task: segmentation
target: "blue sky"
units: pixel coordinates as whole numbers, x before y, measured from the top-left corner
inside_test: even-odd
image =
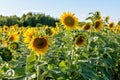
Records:
[[[7,16],[11,15],[15,15],[20,16],[24,13],[26,13],[30,11],[32,12],[36,12],[45,13],[47,15],[51,15],[52,17],[59,18],[62,13],[66,11],[70,11],[76,15],[76,17],[78,17],[80,21],[86,20],[85,19],[88,15],[89,11],[90,12],[100,11],[103,17],[104,16],[110,16],[110,17],[112,21],[116,21],[120,20],[120,9],[119,4],[120,6],[120,0],[0,0],[0,14]]]

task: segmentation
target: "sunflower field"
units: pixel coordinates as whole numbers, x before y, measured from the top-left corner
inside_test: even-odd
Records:
[[[0,27],[0,80],[120,80],[120,24],[115,24],[114,22],[110,22],[109,20],[110,16],[104,17],[103,18],[99,11],[94,12],[96,13],[89,13],[89,15],[85,20],[87,21],[83,23],[79,22],[78,18],[71,12],[64,12],[60,17],[60,21],[56,23],[56,27],[52,27],[45,25],[41,27],[29,27],[31,26],[25,27],[19,27],[19,25],[8,26],[4,25],[3,27]]]

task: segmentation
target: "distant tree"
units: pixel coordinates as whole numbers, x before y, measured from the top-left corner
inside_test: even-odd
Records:
[[[26,26],[24,27],[29,26],[35,27],[34,26],[42,25],[55,26],[55,23],[59,21],[59,19],[56,19],[50,16],[51,15],[46,15],[42,13],[43,14],[37,13],[28,12],[27,14],[24,14],[20,17],[15,16],[17,15],[9,16],[4,16],[0,15],[0,26],[6,25],[9,26],[17,24],[20,26]]]

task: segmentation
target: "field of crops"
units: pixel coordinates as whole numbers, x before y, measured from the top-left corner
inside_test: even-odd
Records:
[[[29,27],[31,26],[25,27],[19,27],[19,25],[8,26],[4,25],[3,27],[0,27],[0,80],[54,80],[120,80],[120,24],[115,24],[114,22],[110,22],[109,20],[109,16],[105,17],[101,17],[103,16],[98,11],[94,13],[89,13],[89,17],[86,17],[86,22],[79,22],[78,18],[71,12],[64,12],[60,17],[60,21],[56,23],[56,27],[52,27],[50,26],[44,25],[41,27]]]

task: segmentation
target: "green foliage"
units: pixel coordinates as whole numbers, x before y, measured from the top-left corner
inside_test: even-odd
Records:
[[[79,29],[73,30],[67,30],[61,25],[58,26],[59,30],[58,33],[56,29],[56,33],[53,37],[49,36],[50,42],[49,49],[46,54],[42,55],[36,55],[36,51],[33,51],[28,48],[29,43],[27,44],[22,41],[22,40],[18,42],[19,46],[18,49],[12,49],[10,46],[14,44],[11,44],[9,47],[2,47],[6,45],[2,45],[0,48],[0,78],[4,80],[8,79],[23,80],[74,80],[119,80],[120,78],[120,33],[116,34],[115,35],[114,30],[108,29],[108,27],[104,25],[103,25],[101,29],[96,32],[94,29],[94,21],[98,19],[100,17],[100,13],[98,12],[94,12],[96,13],[90,13],[90,16],[86,19],[91,20],[92,25],[92,29],[91,31],[83,30],[77,30]],[[77,46],[75,42],[78,35],[84,35],[85,43],[81,46]],[[4,61],[2,54],[3,55],[4,54],[6,50],[11,52],[13,56],[11,60],[9,61]],[[40,28],[42,27],[35,27],[36,30],[42,34],[43,31],[46,35],[49,33],[50,26],[47,31]],[[34,19],[30,17],[35,14],[29,13],[28,13],[26,19],[25,16],[27,15],[23,15],[23,20]],[[37,15],[36,19],[38,19],[42,17],[46,17],[43,15]],[[87,24],[83,22],[82,21],[80,26]],[[10,54],[4,59],[9,59],[8,57]],[[103,20],[103,24],[108,24],[104,22]],[[6,39],[5,37],[1,37]]]
[[[23,14],[22,17],[17,17],[16,15],[10,16],[6,16],[0,15],[0,26],[5,26],[3,25],[11,26],[17,24],[20,26],[26,26],[24,27],[29,26],[33,26],[31,27],[39,26],[39,24],[51,26],[55,27],[55,23],[59,21],[59,20],[52,17],[48,15],[37,13],[28,12],[27,14]]]

